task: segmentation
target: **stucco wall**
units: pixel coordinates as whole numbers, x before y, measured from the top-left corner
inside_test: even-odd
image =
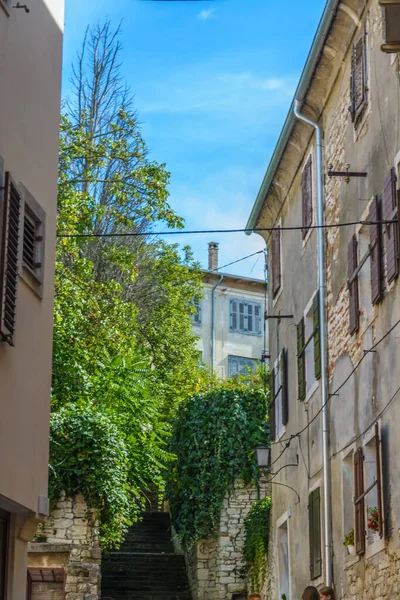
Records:
[[[28,568],[63,568],[65,575],[65,584],[66,600],[98,600],[100,593],[101,571],[101,551],[99,547],[96,516],[93,511],[89,511],[81,494],[73,498],[66,497],[64,493],[60,498],[45,525],[40,526],[36,534],[36,542],[29,545]]]
[[[258,498],[258,493],[256,489],[237,484],[231,494],[224,499],[219,529],[215,538],[201,541],[186,554],[189,580],[193,600],[230,600],[233,595],[240,594],[247,595],[248,590],[247,581],[243,574],[243,566],[242,553],[245,536],[244,531],[244,521],[252,505]],[[262,485],[260,489],[260,496],[264,498],[267,493],[267,486]]]

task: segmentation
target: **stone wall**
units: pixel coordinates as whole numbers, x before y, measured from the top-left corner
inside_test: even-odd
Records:
[[[70,498],[63,495],[60,498],[46,523],[38,528],[34,544],[29,544],[28,553],[28,568],[34,573],[34,569],[62,568],[64,573],[66,600],[96,600],[100,599],[101,563],[101,550],[99,546],[97,523],[95,512],[88,509],[82,495],[78,494],[75,498]]]
[[[243,571],[242,553],[244,541],[244,521],[252,505],[258,498],[258,493],[256,489],[237,484],[231,494],[224,499],[219,528],[216,537],[199,542],[192,550],[186,553],[190,586],[193,600],[230,600],[237,595],[242,595],[247,599],[248,586]],[[267,493],[266,486],[262,486],[260,492],[262,499]]]

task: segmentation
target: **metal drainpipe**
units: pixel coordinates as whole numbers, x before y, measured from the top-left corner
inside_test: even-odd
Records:
[[[216,288],[220,285],[225,276],[221,275],[219,280],[212,289],[211,298],[212,296],[212,303],[211,310],[212,308],[211,321],[211,369],[214,373],[214,348],[215,342],[214,344],[215,330],[214,326],[215,316],[215,292]]]
[[[318,273],[320,300],[319,309],[321,350],[322,426],[323,463],[324,483],[324,520],[325,554],[326,586],[332,586],[332,561],[333,555],[331,525],[331,484],[329,470],[329,429],[327,401],[328,397],[327,350],[325,307],[325,299],[326,295],[325,284],[324,231],[322,227],[324,223],[324,184],[323,161],[323,151],[322,128],[318,123],[300,113],[301,102],[297,99],[294,106],[294,113],[296,117],[314,127],[316,134],[316,160],[317,182],[317,206],[318,262]]]

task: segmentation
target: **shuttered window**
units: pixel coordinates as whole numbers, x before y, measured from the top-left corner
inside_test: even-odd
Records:
[[[312,580],[322,575],[322,551],[321,528],[321,512],[320,508],[321,504],[320,492],[320,488],[317,488],[309,494],[309,530],[310,552],[310,576]]]
[[[370,250],[371,272],[371,300],[374,305],[380,302],[383,297],[383,269],[382,234],[382,228],[380,223],[381,219],[381,198],[377,197],[371,202],[369,213],[369,221],[374,224],[369,224],[370,238]]]
[[[306,384],[305,361],[304,355],[305,341],[305,334],[304,319],[303,317],[297,326],[297,361],[298,383],[298,397],[300,401],[304,400],[306,396]]]
[[[281,287],[281,237],[281,233],[280,229],[275,229],[272,233],[272,288],[273,296],[275,297],[279,291]]]
[[[349,327],[350,335],[353,335],[359,328],[359,300],[358,277],[355,273],[358,265],[358,244],[356,235],[354,234],[348,243],[348,267],[349,289]]]
[[[21,263],[22,263],[21,276],[25,282],[34,290],[40,298],[43,294],[44,270],[45,244],[45,226],[46,216],[44,210],[25,186],[21,183],[20,188],[22,201],[23,213],[23,220]]]
[[[352,121],[357,125],[367,105],[368,100],[367,77],[367,63],[366,40],[366,34],[365,29],[359,37],[358,37],[353,45],[352,54],[352,66],[350,92],[350,109]]]
[[[354,456],[354,484],[355,496],[354,500],[355,504],[355,539],[356,551],[359,556],[365,553],[365,512],[364,489],[364,461],[362,448],[358,448]]]
[[[195,302],[193,305],[195,309],[195,313],[192,316],[193,323],[196,325],[201,325],[202,321],[202,312],[201,303],[199,302]]]
[[[312,224],[313,218],[313,197],[312,174],[312,155],[310,155],[304,168],[302,175],[302,223],[303,227],[302,232],[303,239],[305,238],[308,232],[309,228]]]
[[[230,332],[243,333],[253,335],[261,335],[261,305],[256,303],[242,301],[235,299],[230,299]]]
[[[313,317],[314,339],[314,366],[315,378],[318,379],[321,377],[321,342],[320,321],[320,317],[319,313],[320,309],[320,295],[319,290],[315,295],[313,299]]]
[[[2,227],[0,244],[0,339],[9,343],[10,345],[14,345],[14,339],[16,312],[17,280],[18,274],[19,229],[21,198],[18,189],[9,172],[6,172],[2,209]]]
[[[399,226],[395,223],[392,224],[386,223],[386,248],[387,270],[387,279],[389,283],[399,275]],[[389,221],[397,219],[398,213],[395,169],[392,168],[385,178],[384,187],[382,198],[384,220]]]
[[[270,423],[271,439],[274,440],[281,437],[284,432],[287,423],[289,419],[288,375],[288,353],[285,347],[282,351],[271,372],[270,393]]]

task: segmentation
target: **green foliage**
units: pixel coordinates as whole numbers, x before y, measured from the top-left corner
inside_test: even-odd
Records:
[[[139,502],[135,501],[134,493],[129,483],[129,452],[126,444],[122,438],[118,428],[112,421],[112,416],[104,411],[96,410],[89,406],[79,408],[72,405],[63,407],[58,413],[51,415],[50,432],[50,450],[51,462],[49,482],[49,492],[51,500],[55,501],[59,498],[61,491],[65,490],[67,494],[72,495],[82,492],[89,508],[97,508],[100,522],[100,539],[105,547],[119,542],[123,533],[135,517],[139,509]]]
[[[245,520],[245,542],[243,552],[243,557],[247,574],[250,580],[251,590],[254,593],[259,593],[263,586],[266,576],[266,556],[268,553],[270,522],[271,498],[267,497],[253,504]]]
[[[217,531],[224,496],[233,488],[235,481],[242,480],[246,483],[255,482],[258,478],[258,471],[255,459],[254,448],[265,440],[266,397],[258,386],[232,381],[225,384],[220,384],[210,391],[194,396],[183,402],[179,408],[173,434],[171,450],[178,457],[170,475],[168,486],[168,495],[171,505],[173,519],[177,532],[184,544],[189,546],[201,539],[213,536]]]

